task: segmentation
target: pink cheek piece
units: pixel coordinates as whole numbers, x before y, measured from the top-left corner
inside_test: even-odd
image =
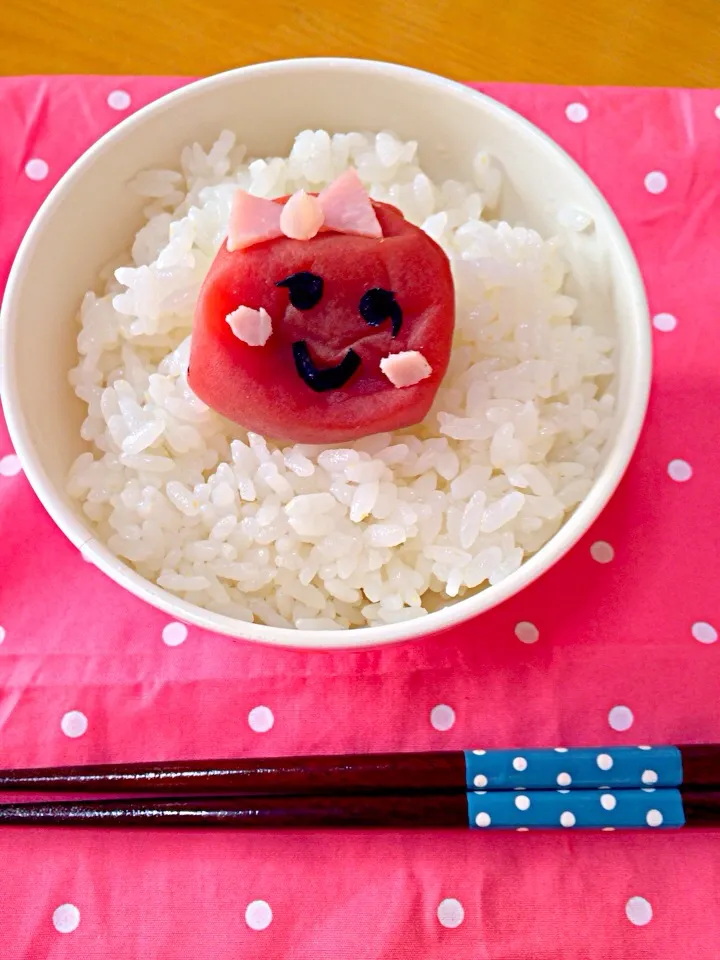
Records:
[[[432,372],[432,367],[421,352],[412,350],[391,354],[381,359],[380,364],[381,371],[396,388],[401,388],[411,386],[427,378]]]
[[[298,240],[309,240],[316,236],[324,222],[324,213],[318,198],[308,194],[303,190],[299,190],[290,197],[281,209],[280,220],[280,229],[287,238]]]
[[[265,308],[255,309],[242,305],[226,316],[226,321],[237,338],[250,346],[264,346],[272,333],[272,321]]]

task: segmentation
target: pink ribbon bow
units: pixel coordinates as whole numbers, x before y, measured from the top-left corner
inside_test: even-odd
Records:
[[[309,240],[322,230],[381,239],[382,230],[367,192],[354,169],[348,169],[316,197],[300,189],[282,205],[270,200],[253,196],[239,189],[233,198],[228,231],[227,247],[230,252],[245,249],[258,243],[284,236],[292,239]]]

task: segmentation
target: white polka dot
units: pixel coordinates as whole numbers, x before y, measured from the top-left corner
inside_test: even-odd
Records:
[[[715,643],[718,639],[718,633],[717,629],[707,622],[699,621],[692,625],[692,636],[701,643],[706,644]]]
[[[578,102],[572,102],[566,108],[565,113],[568,120],[573,123],[581,123],[588,119],[589,111],[586,105]]]
[[[659,810],[655,809],[651,809],[646,816],[646,821],[649,826],[654,827],[660,826],[663,822],[663,815]]]
[[[570,774],[566,772],[561,772],[556,779],[557,784],[562,787],[566,787],[570,785],[572,781],[572,778]]]
[[[677,482],[686,482],[693,476],[693,470],[690,464],[686,461],[682,459],[674,459],[668,464],[667,471],[671,479]]]
[[[486,812],[479,812],[475,818],[475,822],[478,827],[488,827],[491,823],[491,819],[490,815]]]
[[[480,773],[479,775],[475,776],[473,782],[475,786],[481,788],[487,786],[488,782],[488,778]]]
[[[598,754],[596,761],[598,766],[600,770],[607,771],[611,769],[613,765],[613,760],[611,756],[605,753]]]
[[[651,171],[645,176],[644,183],[646,190],[652,194],[659,194],[665,191],[668,185],[668,180],[666,174],[661,171]]]
[[[515,629],[515,636],[522,642],[528,644],[535,643],[539,637],[539,632],[537,628],[533,623],[526,621],[521,621],[516,624]]]
[[[673,314],[662,312],[653,316],[652,322],[655,329],[661,332],[671,332],[677,327],[677,319]]]
[[[604,809],[609,811],[615,809],[617,801],[615,797],[611,794],[603,794],[600,801],[603,808]]]
[[[445,704],[438,704],[432,710],[430,714],[430,721],[433,728],[441,732],[449,731],[453,726],[456,718],[454,710],[449,706]]]
[[[63,733],[70,738],[78,738],[86,733],[88,726],[88,721],[86,715],[79,711],[73,710],[64,714],[61,721],[61,728]]]
[[[183,624],[179,622],[170,622],[163,628],[162,635],[163,642],[170,647],[174,647],[180,645],[187,639],[188,633],[188,628]]]
[[[628,730],[632,725],[634,721],[634,717],[632,711],[627,706],[619,705],[614,707],[609,711],[608,720],[610,727],[614,730],[620,732]]]
[[[525,791],[526,789],[525,787],[521,786],[513,787],[514,791]]]
[[[478,756],[482,756],[486,754],[486,750],[482,749],[477,749],[472,751],[473,754]]]
[[[70,933],[77,929],[80,922],[80,913],[77,907],[70,903],[65,903],[57,907],[53,913],[52,920],[55,929],[60,933]]]
[[[654,793],[656,788],[652,787],[644,787],[642,788],[641,788],[643,792],[648,793]]]
[[[107,104],[113,109],[119,111],[125,111],[131,104],[131,98],[128,92],[123,90],[112,90],[107,97]]]
[[[658,774],[653,770],[648,769],[642,772],[641,779],[644,785],[650,786],[656,784],[658,780]]]
[[[4,627],[0,626],[0,645],[4,641],[6,636],[6,632]]]
[[[521,794],[515,797],[515,805],[519,810],[524,811],[528,810],[531,804],[530,798],[525,795]]]
[[[560,789],[556,791],[558,792],[556,793],[563,794],[568,794],[570,791],[567,789]]]
[[[523,757],[520,756],[513,759],[512,764],[513,768],[517,771],[521,772],[526,770],[528,765],[527,760]]]
[[[47,163],[45,160],[38,158],[32,158],[25,164],[25,173],[28,178],[33,181],[41,181],[45,179],[50,171]]]
[[[8,477],[17,475],[22,469],[20,460],[18,456],[14,454],[4,456],[0,461],[0,475]]]
[[[629,921],[637,926],[643,926],[647,924],[651,921],[653,915],[652,906],[645,898],[638,896],[633,896],[627,902],[625,908],[626,915]]]
[[[573,813],[569,811],[564,811],[561,815],[560,820],[561,826],[568,828],[574,826],[576,822],[576,819]]]
[[[460,926],[464,920],[464,909],[461,903],[457,899],[451,898],[447,898],[440,903],[437,909],[437,917],[440,924],[444,927],[450,929],[454,929]]]
[[[652,749],[652,747],[648,745],[638,745],[638,750],[648,751]]]
[[[720,105],[718,105],[715,109],[714,113],[716,118],[719,119],[720,119]]]
[[[528,832],[530,828],[522,826],[516,828],[517,832]]]
[[[610,563],[614,558],[615,554],[613,546],[605,541],[597,541],[590,546],[591,557],[597,562],[601,564],[605,564]]]
[[[566,753],[568,752],[568,748],[560,747],[556,747],[555,749],[554,747],[554,752],[561,753]]]
[[[616,828],[611,826],[607,826],[602,828],[602,831],[606,832],[610,832],[615,831]]]
[[[275,721],[272,711],[267,706],[261,705],[252,709],[248,715],[248,723],[251,729],[257,733],[265,733],[272,729]]]
[[[262,931],[268,928],[272,921],[273,917],[271,906],[265,901],[261,900],[257,900],[252,902],[247,906],[245,914],[245,920],[248,927],[255,931]]]
[[[478,796],[483,796],[487,794],[487,790],[477,790],[473,792],[475,793],[474,794]]]

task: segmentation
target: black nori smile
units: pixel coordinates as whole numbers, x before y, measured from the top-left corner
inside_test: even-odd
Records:
[[[317,392],[322,392],[344,386],[360,366],[360,356],[350,348],[341,362],[332,367],[318,369],[312,360],[305,341],[297,341],[292,344],[292,350],[297,372],[304,382],[313,390]]]

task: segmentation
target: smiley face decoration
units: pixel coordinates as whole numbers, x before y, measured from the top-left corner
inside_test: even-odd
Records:
[[[217,412],[248,429],[273,438],[310,443],[340,442],[416,424],[426,416],[449,362],[454,323],[454,291],[449,262],[443,251],[424,231],[406,221],[395,207],[370,200],[354,170],[349,170],[317,196],[300,191],[285,200],[269,201],[238,190],[233,202],[227,242],[222,245],[203,284],[196,307],[188,382],[195,393]]]

